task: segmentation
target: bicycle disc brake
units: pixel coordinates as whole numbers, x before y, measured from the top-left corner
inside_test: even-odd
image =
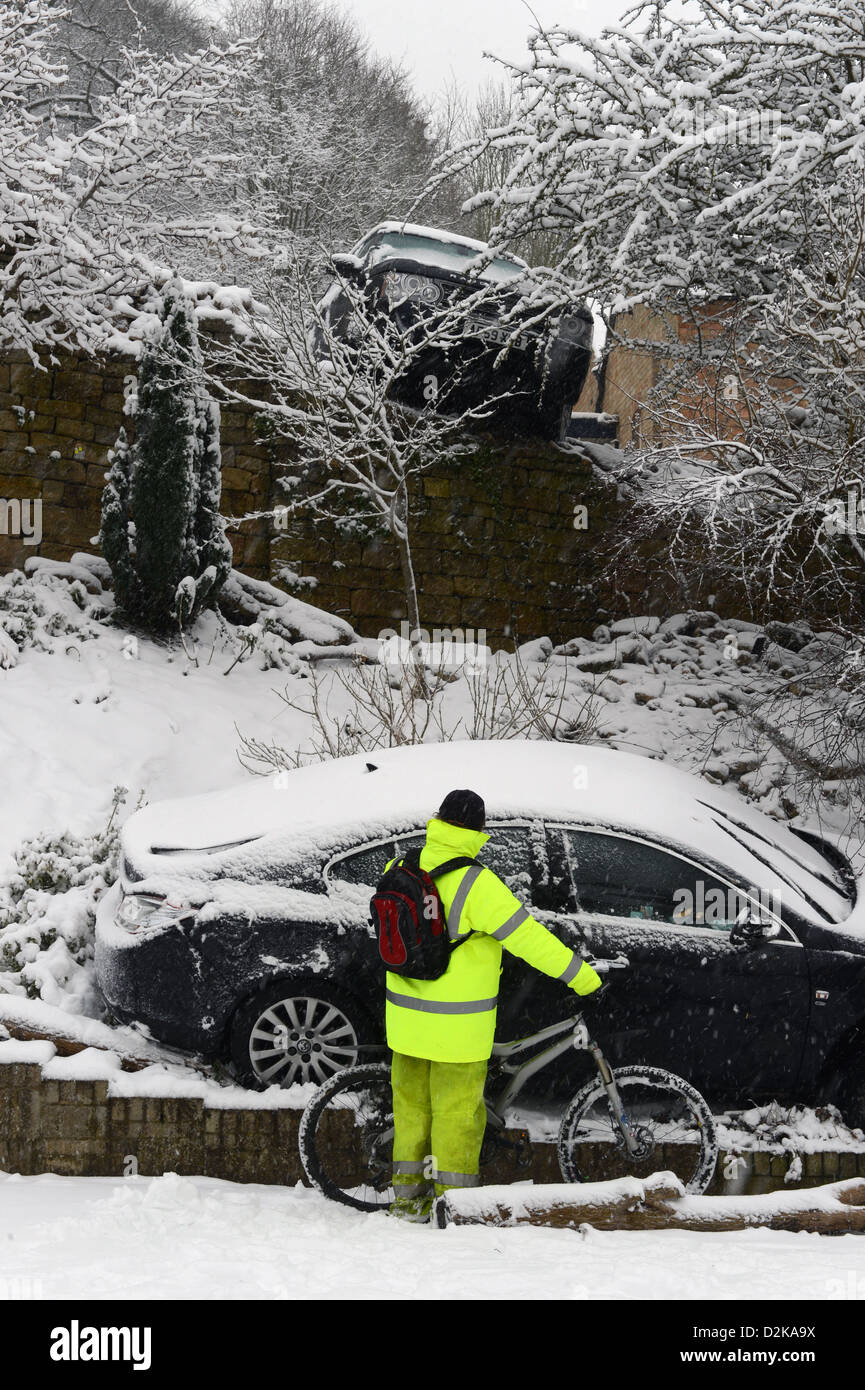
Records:
[[[638,1162],[642,1162],[649,1158],[656,1146],[655,1140],[651,1130],[645,1126],[631,1124],[626,1117],[617,1118],[610,1106],[610,1113],[614,1130],[615,1144],[624,1155]],[[622,1129],[622,1125],[626,1126],[634,1147],[629,1149]]]

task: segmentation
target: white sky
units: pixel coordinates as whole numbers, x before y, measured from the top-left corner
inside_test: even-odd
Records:
[[[474,90],[486,80],[503,75],[498,65],[483,56],[485,51],[517,61],[526,53],[526,37],[535,24],[524,0],[337,0],[338,6],[352,13],[379,53],[399,60],[413,75],[419,93],[431,99],[442,92],[451,81],[468,90]],[[633,0],[531,0],[531,8],[543,24],[559,23],[598,34],[605,23],[614,23],[633,4]],[[226,0],[203,0],[202,8],[218,12]]]

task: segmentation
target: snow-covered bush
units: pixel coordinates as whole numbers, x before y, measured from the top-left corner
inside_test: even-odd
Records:
[[[0,577],[0,668],[9,668],[17,664],[20,653],[28,647],[50,653],[63,645],[64,638],[75,642],[91,640],[99,633],[98,624],[108,612],[104,598],[91,592],[99,587],[94,575],[81,570],[82,578],[75,577],[75,569],[67,564],[64,577],[53,574],[50,562],[41,562],[37,583],[31,575],[16,570]]]
[[[117,811],[125,798],[126,788],[115,788],[112,813],[104,829],[92,835],[40,834],[25,842],[14,852],[14,867],[0,884],[0,991],[41,999],[74,1012],[92,1013],[98,1007],[90,968],[94,949],[95,909],[98,898],[115,879],[118,849]]]
[[[187,628],[203,608],[212,604],[231,569],[231,549],[220,514],[221,474],[218,407],[201,386],[202,363],[194,311],[178,282],[165,289],[162,334],[143,351],[138,382],[135,440],[130,450],[123,428],[115,445],[103,497],[101,540],[104,557],[111,567],[118,606],[134,621],[157,632],[178,623]]]
[[[111,571],[115,594],[121,606],[131,600],[135,580],[130,544],[130,491],[131,451],[125,427],[121,427],[113,449],[108,452],[109,467],[102,495],[100,539],[102,553]]]
[[[241,736],[240,760],[250,771],[265,773],[381,748],[460,739],[501,739],[531,737],[589,742],[597,739],[599,701],[591,691],[569,685],[567,662],[554,666],[545,663],[553,644],[544,638],[540,660],[534,653],[498,654],[483,666],[468,664],[456,670],[425,667],[422,680],[412,662],[399,666],[355,661],[319,673],[311,668],[306,691],[300,698],[287,688],[280,696],[288,707],[309,719],[310,740],[297,750]]]

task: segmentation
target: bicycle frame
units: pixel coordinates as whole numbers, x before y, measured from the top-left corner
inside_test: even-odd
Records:
[[[588,1052],[592,1056],[610,1105],[611,1115],[621,1135],[628,1153],[633,1156],[639,1150],[639,1142],[624,1111],[613,1073],[597,1042],[591,1037],[583,1016],[579,1014],[546,1028],[528,1037],[511,1042],[494,1044],[492,1057],[498,1060],[513,1057],[547,1040],[566,1033],[567,1036],[522,1064],[511,1065],[501,1061],[501,1070],[509,1074],[511,1078],[494,1101],[487,1101],[488,1122],[496,1129],[505,1129],[504,1116],[508,1108],[519,1095],[530,1078],[572,1049]]]

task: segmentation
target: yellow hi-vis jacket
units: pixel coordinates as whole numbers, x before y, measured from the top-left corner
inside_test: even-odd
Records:
[[[386,1025],[388,1046],[397,1053],[443,1062],[471,1062],[489,1059],[493,1046],[503,946],[546,975],[557,978],[580,994],[589,994],[602,983],[594,969],[532,916],[491,869],[477,865],[452,870],[435,881],[444,906],[450,938],[464,942],[453,951],[445,974],[436,980],[418,980],[386,973]],[[490,837],[485,833],[457,827],[433,817],[428,823],[426,844],[420,855],[420,866],[428,871],[456,856],[475,856]]]

